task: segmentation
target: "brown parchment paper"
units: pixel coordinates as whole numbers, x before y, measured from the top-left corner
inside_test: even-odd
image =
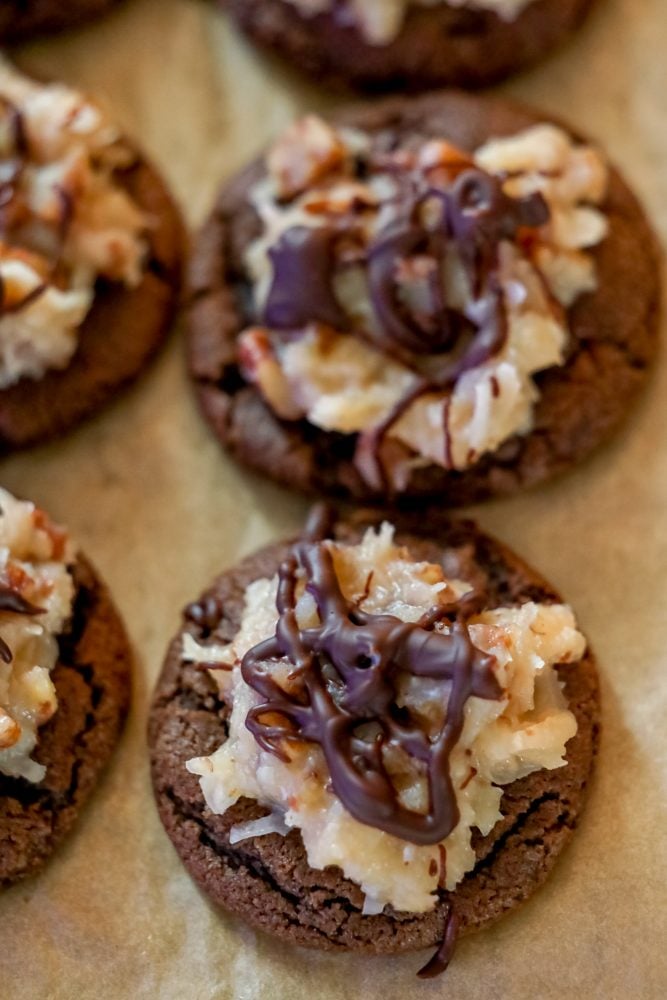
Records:
[[[196,411],[185,379],[178,331],[147,377],[115,406],[61,443],[11,458],[0,465],[0,482],[33,498],[69,525],[113,589],[137,652],[134,709],[121,747],[78,827],[44,873],[0,896],[0,998],[81,998],[285,1000],[368,998],[485,998],[661,998],[667,995],[667,432],[667,367],[662,362],[639,407],[616,440],[573,474],[542,490],[475,510],[482,524],[519,550],[557,584],[573,604],[603,667],[604,737],[598,773],[580,831],[549,882],[522,910],[484,934],[464,941],[447,976],[427,984],[413,978],[422,955],[388,960],[323,955],[285,948],[215,911],[189,881],[161,827],[152,802],[144,735],[148,702],[168,638],[177,627],[180,608],[218,572],[260,544],[289,532],[301,522],[307,504],[239,469],[223,456]],[[16,56],[25,68],[45,77],[61,78],[103,97],[161,166],[193,226],[202,220],[220,183],[298,111],[329,107],[335,99],[296,81],[249,49],[214,8],[196,0],[129,0],[113,16],[84,30],[22,49]],[[642,196],[663,238],[667,240],[667,0],[600,0],[596,13],[573,44],[533,73],[511,83],[506,90],[567,118],[602,142]]]

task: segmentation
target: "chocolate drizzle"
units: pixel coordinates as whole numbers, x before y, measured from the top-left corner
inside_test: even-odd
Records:
[[[23,116],[20,110],[6,98],[0,95],[0,126],[3,130],[5,155],[0,161],[0,241],[16,249],[38,254],[45,261],[49,257],[49,280],[41,281],[21,298],[15,299],[8,292],[7,284],[0,274],[0,317],[21,312],[34,304],[47,290],[50,282],[58,283],[59,271],[62,265],[64,247],[74,218],[74,197],[60,184],[53,185],[60,206],[55,233],[49,233],[50,223],[44,223],[36,217],[25,195],[25,168],[30,159],[31,153]],[[52,245],[52,253],[46,254],[46,247]]]
[[[241,668],[244,681],[263,697],[263,702],[248,713],[245,724],[261,747],[281,759],[288,760],[287,744],[319,743],[325,756],[334,791],[349,813],[361,822],[415,844],[428,845],[443,841],[459,822],[459,811],[449,769],[450,755],[462,732],[465,704],[470,696],[496,700],[502,693],[492,669],[494,658],[474,647],[458,605],[435,606],[416,623],[407,623],[392,615],[367,613],[345,599],[337,580],[331,550],[323,541],[303,540],[294,545],[280,567],[277,600],[278,620],[275,635],[246,652]],[[407,709],[398,705],[398,682],[400,674],[442,680],[448,687],[447,715],[439,732],[429,735]],[[409,757],[428,783],[429,802],[424,814],[405,808],[387,770],[384,749],[397,749]],[[306,588],[316,602],[321,624],[301,630],[296,617],[297,583],[304,574]],[[293,666],[287,691],[273,679],[273,665],[286,657]],[[435,631],[436,624],[448,620],[449,633]]]
[[[273,280],[264,309],[263,320],[269,327],[278,330],[299,330],[314,322],[320,322],[338,329],[344,328],[346,322],[345,315],[334,294],[331,282],[335,259],[334,250],[336,230],[330,227],[320,227],[295,226],[286,230],[268,253],[273,266]]]
[[[435,255],[437,238],[429,238],[421,227],[410,219],[398,221],[384,228],[370,245],[368,252],[368,281],[371,300],[379,326],[379,333],[373,338],[381,349],[384,341],[395,342],[400,347],[415,353],[438,353],[452,347],[456,338],[452,313],[447,307],[440,273]],[[432,312],[427,322],[412,317],[406,307],[402,307],[396,295],[396,275],[397,263],[419,253],[430,256],[433,263],[431,287]],[[419,208],[416,202],[412,214]]]
[[[4,134],[4,143],[5,151],[0,164],[0,233],[3,239],[14,224],[17,207],[17,193],[24,167],[28,147],[23,116],[17,107],[4,96],[0,94],[0,119]]]
[[[434,978],[445,972],[453,956],[457,939],[459,922],[455,912],[451,906],[445,919],[445,926],[442,941],[437,951],[427,963],[417,973],[418,977],[423,979]]]
[[[297,336],[314,321],[341,331],[354,333],[416,372],[416,381],[379,426],[358,436],[355,464],[365,481],[378,490],[391,488],[382,453],[384,441],[397,420],[421,394],[450,390],[462,374],[485,363],[503,348],[508,334],[506,307],[498,274],[500,242],[517,239],[521,231],[542,226],[549,220],[549,207],[539,192],[519,199],[506,195],[501,179],[468,163],[454,173],[449,187],[435,186],[423,176],[403,169],[396,177],[397,189],[391,220],[380,229],[365,248],[359,242],[355,205],[344,215],[319,226],[295,226],[286,230],[268,252],[274,273],[261,320],[272,330]],[[354,241],[354,263],[364,267],[373,322],[361,324],[346,312],[335,291],[335,273],[346,264],[343,251],[346,236]],[[467,278],[474,305],[465,312],[448,301],[445,264],[453,248]],[[424,296],[418,310],[402,297],[400,267],[421,265]],[[447,444],[448,459],[447,469],[451,467],[451,446]]]
[[[497,246],[501,240],[515,240],[520,228],[538,228],[549,221],[549,209],[542,195],[537,192],[522,198],[512,198],[505,193],[499,179],[478,169],[469,169],[459,175],[448,196],[450,209],[448,216],[451,236],[457,241],[475,293],[479,295],[486,279],[497,263]]]
[[[426,379],[418,379],[412,388],[405,393],[394,405],[378,425],[358,435],[354,457],[354,463],[365,481],[378,492],[392,492],[392,483],[387,475],[382,454],[382,447],[390,430],[416,400],[420,398],[431,389],[431,383]],[[451,451],[450,436],[448,427],[449,401],[445,403],[443,418],[443,427],[446,446],[444,459],[447,468],[451,459]]]
[[[8,145],[15,150],[18,155],[25,156],[28,149],[28,143],[23,115],[16,105],[12,102],[4,95],[0,95],[0,114],[4,114],[7,124],[8,139],[9,139]]]
[[[45,610],[32,604],[16,591],[6,584],[0,583],[0,612],[9,612],[17,614],[30,615],[42,614]],[[6,663],[11,663],[13,658],[11,650],[5,640],[0,637],[0,659]]]
[[[548,219],[548,208],[540,193],[520,200],[505,195],[499,179],[472,167],[460,174],[449,190],[428,186],[418,187],[405,199],[403,215],[379,232],[368,251],[368,275],[370,295],[381,330],[377,340],[380,349],[386,341],[393,341],[418,355],[450,352],[466,339],[470,342],[465,349],[432,370],[431,378],[434,385],[441,387],[451,384],[465,371],[485,361],[501,348],[506,338],[506,324],[500,286],[496,276],[498,248],[501,240],[515,238],[520,228],[542,226]],[[396,265],[416,254],[431,260],[431,311],[427,317],[412,317],[396,297]],[[491,307],[483,310],[475,326],[448,304],[444,283],[443,264],[448,248],[452,243],[456,246],[476,300],[492,301]],[[428,228],[422,220],[423,209],[429,203],[440,203],[440,222]]]
[[[465,371],[482,363],[501,348],[507,335],[501,291],[496,272],[499,242],[515,238],[519,229],[542,226],[549,218],[548,206],[539,192],[518,200],[505,194],[500,180],[474,167],[461,172],[449,190],[417,182],[402,192],[394,219],[380,229],[364,252],[356,254],[366,264],[369,294],[376,321],[375,329],[362,332],[386,353],[409,352],[415,365],[422,356],[447,353],[445,361],[429,368],[431,384],[442,388],[451,384]],[[272,329],[298,331],[315,321],[342,331],[354,329],[354,319],[346,313],[335,295],[332,278],[339,263],[335,248],[343,233],[340,225],[296,226],[287,229],[269,251],[274,274],[261,320]],[[414,316],[397,295],[397,265],[416,256],[431,261],[430,308],[426,314]],[[455,245],[465,269],[476,301],[492,300],[473,322],[449,305],[444,285],[443,264],[449,245]],[[425,205],[440,202],[440,221],[427,225],[423,218]]]

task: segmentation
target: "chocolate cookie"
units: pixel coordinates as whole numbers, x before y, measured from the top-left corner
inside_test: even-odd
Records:
[[[58,663],[52,675],[59,703],[57,712],[41,730],[35,759],[46,767],[45,777],[37,784],[0,774],[0,886],[29,876],[43,865],[72,826],[99,778],[118,740],[129,704],[131,653],[123,625],[105,586],[86,559],[80,556],[73,570],[76,592],[71,629],[60,638]]]
[[[111,400],[142,371],[163,341],[177,308],[180,293],[183,229],[180,216],[160,175],[94,103],[68,87],[31,81],[3,60],[0,64],[0,107],[12,152],[0,226],[2,241],[0,316],[0,453],[57,437]]]
[[[427,6],[411,5],[400,28],[375,43],[369,40],[344,3],[336,3],[314,16],[307,16],[288,0],[222,0],[222,4],[254,41],[288,59],[290,63],[327,85],[346,85],[366,90],[395,89],[419,89],[447,85],[477,87],[491,84],[540,60],[546,53],[567,39],[579,26],[592,5],[593,0],[532,0],[510,20],[479,4],[450,5],[444,2]]]
[[[255,384],[248,384],[239,367],[238,338],[243,329],[259,321],[251,302],[251,283],[244,259],[246,249],[261,231],[260,221],[247,196],[266,171],[263,161],[256,161],[225,187],[200,235],[191,261],[187,313],[190,366],[201,408],[219,439],[236,458],[292,488],[344,498],[394,504],[428,500],[454,507],[535,485],[571,467],[607,438],[630,407],[656,352],[660,303],[659,258],[655,240],[637,200],[617,172],[611,168],[606,196],[600,208],[609,225],[606,237],[589,251],[596,271],[596,288],[583,294],[561,314],[566,316],[570,345],[563,363],[533,376],[540,397],[535,404],[531,431],[514,435],[464,469],[416,462],[400,489],[391,494],[361,476],[355,458],[359,435],[324,430],[305,419],[283,420],[269,407]],[[336,122],[365,131],[374,142],[394,145],[443,137],[468,154],[492,137],[510,136],[543,120],[537,112],[503,100],[444,92],[415,99],[394,99],[343,113]],[[295,289],[312,287],[308,277]],[[302,267],[307,274],[309,256],[304,254]]]
[[[93,307],[81,326],[79,346],[71,362],[64,370],[52,370],[37,380],[25,378],[16,384],[0,391],[0,451],[9,451],[42,442],[61,435],[108,403],[145,368],[163,341],[170,327],[179,302],[183,232],[179,214],[159,174],[141,157],[134,166],[122,173],[123,185],[156,221],[156,229],[150,234],[151,254],[142,282],[130,290],[115,283],[98,281]]]
[[[120,1],[118,0],[69,0],[65,3],[60,0],[3,0],[0,10],[0,41],[5,42],[22,41],[37,34],[58,31],[77,25],[102,14]]]
[[[245,589],[255,579],[273,575],[289,549],[287,544],[270,546],[219,577],[196,604],[186,609],[182,630],[170,646],[151,710],[149,733],[153,781],[161,820],[189,872],[213,900],[256,927],[298,945],[327,949],[390,953],[428,947],[442,940],[444,931],[456,919],[459,935],[484,928],[525,900],[546,878],[578,822],[598,745],[599,696],[595,659],[589,651],[578,663],[558,668],[569,708],[575,715],[579,730],[567,745],[567,767],[533,773],[504,787],[500,808],[503,817],[486,837],[474,832],[472,844],[477,858],[474,868],[451,893],[439,888],[436,909],[425,913],[400,912],[389,906],[376,916],[362,913],[364,897],[359,887],[333,866],[319,871],[309,866],[300,833],[294,829],[284,837],[273,833],[230,844],[229,828],[267,812],[247,797],[218,816],[206,806],[198,782],[184,765],[190,758],[213,753],[227,738],[230,707],[222,699],[209,673],[193,665],[182,664],[181,637],[187,632],[199,642],[226,643],[237,633],[243,609]],[[480,532],[471,522],[444,522],[430,538],[413,527],[398,536],[398,543],[407,545],[413,557],[441,564],[448,576],[473,581],[479,608],[559,601],[554,589],[504,546]],[[359,541],[361,517],[355,525],[339,523],[332,537],[347,541]]]

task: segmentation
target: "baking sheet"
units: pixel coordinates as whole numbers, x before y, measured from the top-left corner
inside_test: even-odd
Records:
[[[134,708],[122,746],[78,828],[42,875],[0,896],[0,996],[20,999],[127,998],[271,1000],[393,998],[663,998],[667,992],[667,725],[667,607],[664,580],[667,563],[667,367],[661,363],[638,409],[616,440],[576,472],[545,489],[475,510],[482,525],[507,541],[551,578],[573,604],[603,666],[604,736],[599,770],[580,831],[546,887],[520,911],[486,933],[462,942],[447,977],[426,984],[414,979],[421,955],[387,960],[324,955],[286,948],[217,913],[191,883],[161,827],[151,797],[144,733],[148,702],[167,641],[178,625],[179,611],[217,572],[257,546],[297,528],[307,504],[237,468],[222,455],[195,410],[185,377],[178,331],[147,377],[119,403],[63,442],[6,460],[0,467],[2,484],[32,497],[69,525],[112,587],[137,652]],[[299,111],[329,107],[334,100],[293,79],[249,49],[214,9],[198,0],[130,0],[115,15],[80,32],[24,48],[17,54],[22,66],[39,75],[63,79],[108,99],[118,118],[159,163],[194,226],[204,218],[217,186]],[[660,233],[667,240],[667,5],[664,0],[604,0],[578,39],[554,59],[504,89],[568,118],[603,142],[644,200]]]

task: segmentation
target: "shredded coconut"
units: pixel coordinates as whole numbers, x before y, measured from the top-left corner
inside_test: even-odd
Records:
[[[471,697],[466,704],[463,733],[449,760],[461,821],[442,844],[446,851],[446,871],[442,871],[440,845],[416,846],[353,819],[330,789],[325,758],[317,744],[288,745],[286,762],[261,749],[245,725],[246,716],[261,699],[241,678],[240,663],[247,650],[274,633],[277,617],[275,606],[277,579],[260,579],[248,585],[240,629],[226,650],[224,663],[233,663],[233,671],[214,671],[222,696],[232,704],[228,739],[213,755],[188,761],[188,771],[199,776],[202,792],[211,811],[221,814],[244,795],[284,816],[285,828],[299,828],[312,867],[335,865],[361,886],[367,897],[367,912],[379,912],[387,902],[402,911],[425,912],[435,905],[438,884],[453,888],[476,863],[470,835],[474,827],[486,835],[500,818],[501,786],[538,769],[563,767],[566,742],[576,733],[576,722],[565,701],[554,665],[580,660],[586,645],[569,606],[532,604],[486,611],[469,620],[469,631],[475,645],[496,658],[495,672],[504,694],[497,702]],[[359,545],[331,544],[336,573],[345,597],[368,612],[393,614],[404,621],[415,621],[433,605],[460,597],[470,588],[465,582],[446,579],[439,565],[413,561],[409,552],[394,545],[392,528],[386,524],[378,531],[369,530]],[[445,717],[449,689],[443,682],[405,675],[398,701],[428,728],[441,726]],[[401,799],[406,808],[423,811],[427,794],[424,776],[403,760],[385,761],[401,784]],[[299,628],[311,627],[318,619],[313,597],[303,589],[296,609]],[[279,661],[271,668],[276,682],[286,683],[290,665]],[[243,823],[242,834],[251,835]]]
[[[230,844],[233,845],[251,837],[265,836],[274,833],[284,836],[289,832],[289,828],[285,824],[284,819],[281,813],[272,813],[266,816],[240,824],[237,824],[230,829],[229,838]]]
[[[519,199],[539,191],[549,206],[550,217],[525,246],[504,240],[499,247],[499,278],[508,327],[505,345],[487,361],[463,373],[452,388],[420,396],[388,430],[387,436],[401,442],[418,461],[464,470],[511,437],[530,433],[539,393],[534,375],[565,362],[569,336],[566,310],[583,294],[596,288],[595,262],[589,251],[607,236],[608,220],[598,206],[606,193],[607,169],[598,153],[577,143],[555,125],[538,125],[506,138],[489,140],[473,154],[471,163],[502,180],[505,193]],[[254,326],[241,334],[238,353],[245,378],[257,386],[270,406],[285,420],[306,419],[321,429],[349,434],[369,431],[381,423],[419,379],[413,371],[352,332],[312,323],[296,337],[280,338],[269,329]],[[368,242],[393,216],[397,190],[396,176],[376,168],[362,181],[353,179],[350,165],[354,156],[368,149],[369,138],[357,130],[336,129],[311,115],[292,126],[278,139],[268,160],[269,178],[257,184],[252,197],[265,229],[247,249],[246,260],[258,309],[265,303],[272,278],[271,249],[288,229],[297,226],[327,226],[354,204],[366,206],[355,218],[355,232]],[[372,333],[377,327],[363,266],[350,266],[336,274],[336,296],[354,322]],[[435,139],[404,155],[407,171],[420,172],[437,186],[440,174],[465,155],[444,141]],[[484,304],[476,298],[454,249],[442,263],[448,302],[473,321]],[[418,304],[421,289],[418,268],[405,276],[404,293]]]
[[[151,222],[117,180],[115,171],[130,166],[136,157],[102,111],[77,92],[60,84],[42,85],[23,77],[6,60],[0,60],[0,178],[4,190],[2,238],[0,245],[0,390],[24,378],[40,379],[48,369],[66,367],[77,348],[79,328],[93,304],[96,280],[102,278],[134,287],[141,281],[147,248],[146,232]]]
[[[30,503],[17,500],[4,489],[0,489],[0,586],[22,597],[41,613],[25,614],[0,609],[0,636],[11,657],[8,663],[6,654],[0,661],[0,773],[35,783],[41,780],[45,772],[44,766],[32,760],[31,755],[38,741],[38,729],[52,717],[57,708],[57,696],[50,674],[58,659],[58,637],[71,617],[74,587],[69,569],[74,557],[74,550],[64,530],[53,524],[43,512]]]

